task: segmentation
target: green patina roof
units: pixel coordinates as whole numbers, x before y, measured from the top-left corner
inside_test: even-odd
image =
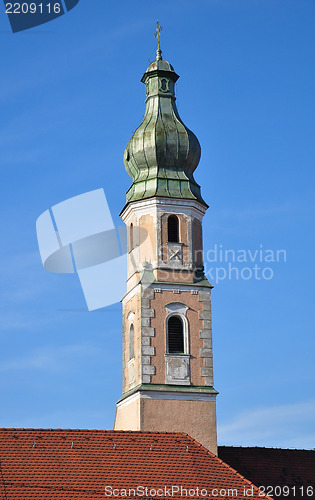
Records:
[[[146,86],[146,111],[142,122],[133,135],[125,149],[124,158],[125,167],[133,182],[127,193],[127,202],[143,199],[155,196],[194,199],[207,206],[201,196],[200,187],[194,180],[193,173],[199,163],[201,151],[197,137],[186,127],[180,118],[176,106],[174,85],[179,77],[169,63],[161,59],[161,54],[158,50],[157,60],[151,63],[141,80]]]

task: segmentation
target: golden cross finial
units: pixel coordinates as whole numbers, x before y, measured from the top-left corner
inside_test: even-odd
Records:
[[[160,26],[158,19],[157,21],[157,25],[156,32],[155,31],[154,35],[157,39],[158,43],[158,49],[156,50],[160,51],[160,32],[161,32],[163,28],[164,27]]]

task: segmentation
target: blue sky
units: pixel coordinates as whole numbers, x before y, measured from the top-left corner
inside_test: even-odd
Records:
[[[0,242],[0,392],[0,427],[113,428],[116,400],[121,396],[121,304],[88,313],[77,276],[50,274],[41,267],[34,222],[46,209],[73,196],[103,187],[116,225],[122,224],[119,217],[130,181],[122,163],[124,147],[143,118],[145,90],[139,79],[155,56],[154,30],[157,17],[163,26],[161,45],[164,55],[180,76],[176,89],[178,110],[184,122],[198,136],[203,153],[195,176],[210,207],[204,220],[204,251],[216,248],[251,251],[285,249],[287,259],[261,265],[272,268],[273,279],[221,279],[213,289],[213,323],[215,386],[219,391],[218,404],[219,444],[315,448],[314,293],[313,253],[314,237],[314,0],[172,0],[155,2],[129,1],[80,0],[78,6],[57,20],[25,32],[12,34],[4,10],[0,14],[0,103],[0,143],[2,236]],[[206,263],[206,269],[224,267],[229,263]],[[250,263],[237,263],[238,269],[254,266]]]

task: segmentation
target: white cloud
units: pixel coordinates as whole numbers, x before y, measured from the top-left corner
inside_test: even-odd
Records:
[[[102,52],[102,62],[106,61],[106,57],[110,57],[115,47],[115,43],[120,40],[125,40],[133,34],[137,33],[151,21],[138,21],[133,23],[127,22],[112,29],[85,39],[84,43],[71,45],[62,53],[55,51],[50,52],[48,61],[46,51],[42,54],[38,53],[36,59],[32,57],[20,62],[19,67],[19,78],[16,77],[16,69],[14,66],[7,71],[6,78],[0,81],[0,101],[8,103],[11,99],[23,97],[27,91],[31,91],[35,92],[36,88],[59,84],[70,77],[73,82],[74,71],[83,72],[81,61],[85,57],[91,58],[97,56],[105,45],[108,50]],[[46,36],[45,31],[31,32],[34,34]],[[55,71],[57,66],[60,71]],[[40,73],[38,70],[39,66],[41,69]]]
[[[29,303],[40,296],[45,292],[49,291],[52,284],[48,282],[42,272],[42,268],[39,250],[27,253],[3,256],[0,265],[1,284],[0,293],[1,303],[6,305],[6,313],[9,304],[14,304]],[[18,312],[14,311],[15,315]]]
[[[249,410],[240,414],[231,421],[218,426],[219,444],[226,445],[249,446],[297,447],[298,448],[315,448],[315,400],[308,401],[284,405],[280,405],[267,408],[259,408],[255,410]]]
[[[265,207],[252,207],[249,209],[243,209],[235,210],[227,208],[218,213],[223,217],[229,219],[247,219],[261,217],[268,217],[273,216],[277,214],[284,214],[293,212],[295,207],[293,203],[286,202],[282,204]]]
[[[299,216],[305,213],[310,214],[313,210],[312,200],[314,199],[314,189],[311,189],[305,193],[303,199],[297,199],[296,197],[292,196],[281,203],[271,204],[268,207],[264,206],[258,205],[249,209],[239,210],[227,209],[222,211],[222,214],[226,217],[230,218],[233,216],[239,217],[240,219],[245,218],[270,217],[277,215],[289,215],[293,214]]]
[[[17,416],[4,417],[1,421],[1,426],[11,428],[55,428],[88,429],[113,429],[113,420],[115,408],[115,400],[113,400],[111,405],[107,406],[106,409],[102,408],[98,410],[88,409],[84,410],[81,406],[71,409],[65,408],[47,413],[40,414],[40,412],[33,414],[29,414]]]
[[[24,356],[8,360],[0,364],[0,372],[30,370],[61,371],[71,369],[70,362],[79,358],[95,357],[103,354],[100,348],[87,343],[56,347],[52,346],[48,346],[34,350]]]

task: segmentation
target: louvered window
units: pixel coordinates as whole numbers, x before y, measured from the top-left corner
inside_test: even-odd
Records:
[[[177,316],[171,316],[168,321],[168,353],[184,353],[184,334],[183,323],[181,319]]]
[[[175,215],[170,215],[168,218],[168,242],[173,242],[178,243],[179,241],[179,221],[177,216]]]

